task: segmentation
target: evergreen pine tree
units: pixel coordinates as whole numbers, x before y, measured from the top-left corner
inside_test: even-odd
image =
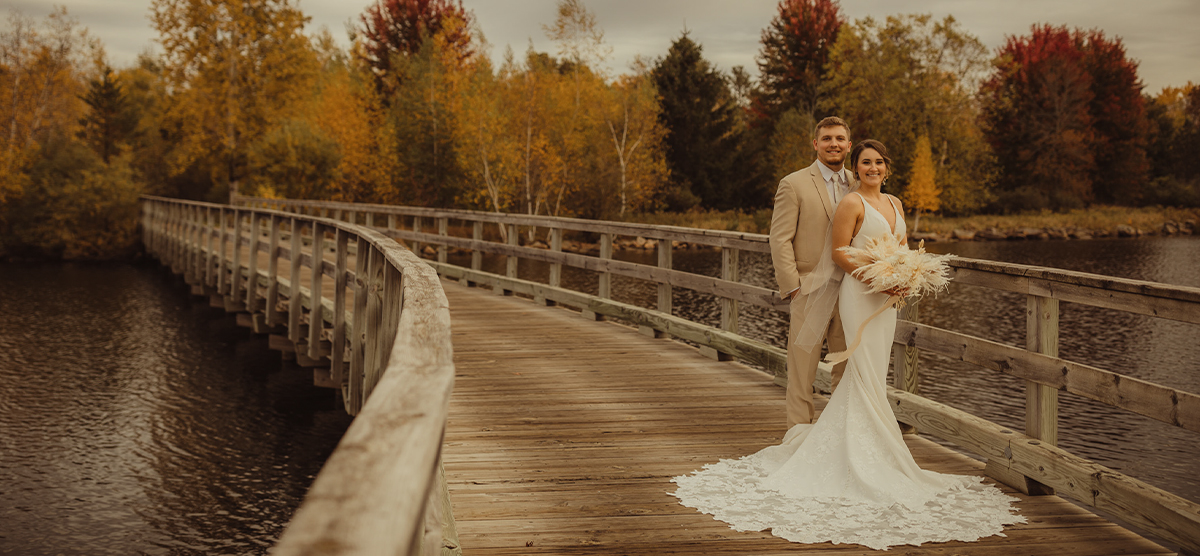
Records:
[[[725,79],[717,69],[702,56],[702,47],[690,39],[686,31],[672,43],[666,56],[659,59],[650,74],[661,97],[660,121],[667,130],[666,153],[673,189],[666,200],[669,210],[685,209],[698,203],[707,208],[725,209],[742,205],[738,198],[738,186],[733,163],[738,142],[736,130],[736,103]]]
[[[79,121],[83,128],[79,134],[80,138],[88,142],[106,165],[118,153],[120,144],[127,142],[137,125],[137,115],[125,91],[114,75],[112,69],[106,66],[101,77],[90,81],[88,90],[82,99],[89,108],[88,113]]]

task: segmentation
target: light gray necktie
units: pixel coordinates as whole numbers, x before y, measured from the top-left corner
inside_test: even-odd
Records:
[[[834,174],[833,178],[835,195],[834,196],[834,204],[838,204],[844,196],[846,191],[846,185],[842,175],[840,172]]]

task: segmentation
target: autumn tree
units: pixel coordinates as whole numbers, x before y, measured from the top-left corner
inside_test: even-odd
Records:
[[[913,233],[919,232],[919,224],[922,213],[939,211],[941,189],[937,184],[936,173],[930,141],[927,136],[923,135],[918,138],[911,165],[909,184],[905,191],[905,203],[915,214]]]
[[[995,70],[982,87],[984,126],[1001,165],[1002,207],[1010,209],[1079,207],[1093,201],[1130,202],[1136,195],[1128,190],[1143,182],[1146,175],[1144,106],[1134,63],[1126,59],[1119,39],[1110,40],[1099,33],[1042,25],[1033,27],[1029,36],[1010,37],[999,53]]]
[[[0,118],[4,125],[0,138],[0,257],[10,256],[79,259],[105,258],[130,253],[136,243],[137,201],[142,189],[132,170],[132,153],[115,148],[106,161],[79,138],[91,111],[83,99],[87,96],[89,79],[99,77],[93,71],[103,60],[103,50],[63,8],[57,8],[44,20],[39,22],[13,11],[0,33]]]
[[[327,31],[316,38],[315,44],[321,68],[314,97],[304,110],[303,119],[313,124],[324,135],[336,143],[340,157],[332,182],[324,189],[328,199],[349,202],[398,203],[401,197],[397,189],[400,166],[397,156],[397,135],[392,121],[388,117],[382,96],[375,87],[373,76],[361,57],[349,55],[338,48]],[[360,43],[352,48],[362,48]]]
[[[153,0],[151,19],[160,36],[164,73],[175,93],[164,124],[177,143],[168,158],[176,175],[195,169],[210,174],[210,186],[218,190],[181,193],[219,198],[226,188],[246,176],[249,143],[267,133],[273,125],[296,116],[295,111],[310,94],[317,70],[315,57],[307,37],[301,32],[308,19],[291,0]]]
[[[503,69],[512,117],[509,122],[517,140],[512,144],[516,151],[520,174],[517,190],[518,211],[536,215],[547,209],[566,193],[569,186],[566,153],[571,146],[555,138],[575,133],[574,126],[570,122],[574,107],[570,99],[571,89],[563,86],[557,62],[549,54],[536,52],[530,47],[526,53],[524,64],[519,66],[510,58]],[[580,164],[583,160],[575,159],[573,164]]]
[[[96,44],[67,12],[65,8],[57,8],[41,23],[16,11],[9,12],[4,30],[0,32],[0,122],[4,123],[0,137],[0,203],[10,195],[19,194],[29,176],[22,171],[37,155],[40,146],[48,140],[75,133],[77,124],[86,108],[80,98],[85,84],[84,75],[90,62],[95,56]]]
[[[618,205],[613,213],[621,219],[628,212],[642,208],[653,197],[666,175],[666,163],[661,145],[665,131],[659,121],[659,109],[656,91],[652,80],[648,74],[622,75],[611,87],[611,95],[605,121],[612,140],[618,172],[615,182]]]
[[[542,25],[546,36],[558,46],[558,70],[561,77],[556,82],[554,95],[558,107],[566,111],[549,120],[548,132],[562,159],[580,161],[588,157],[588,146],[596,137],[594,126],[599,122],[594,116],[594,107],[602,101],[604,76],[602,67],[612,50],[604,41],[604,31],[599,25],[594,14],[579,0],[557,0],[553,25]],[[565,194],[582,187],[588,167],[578,162],[574,164],[558,164],[559,176],[554,179],[556,190],[548,201],[547,211],[555,216],[560,213]]]
[[[659,120],[666,132],[666,156],[673,191],[667,199],[669,209],[682,210],[699,203],[708,208],[728,209],[735,205],[732,198],[738,194],[738,172],[734,165],[740,138],[737,122],[737,106],[726,79],[702,54],[702,47],[690,39],[686,30],[670,47],[666,56],[658,59],[650,74],[660,98],[661,109]]]
[[[389,118],[395,131],[401,174],[399,178],[399,202],[421,206],[450,207],[455,203],[464,185],[464,176],[457,153],[458,122],[454,107],[470,75],[470,61],[461,59],[455,41],[466,21],[450,18],[443,21],[443,29],[425,40],[416,54],[406,58],[398,58],[395,70],[405,76],[390,100]]]
[[[767,158],[772,182],[777,182],[787,175],[812,164],[816,154],[813,148],[813,141],[816,122],[808,112],[792,109],[783,113],[776,124],[767,148]]]
[[[360,18],[361,27],[356,32],[362,48],[355,54],[368,65],[384,98],[388,100],[405,77],[402,66],[397,66],[402,60],[418,55],[426,38],[441,35],[444,49],[461,65],[476,54],[471,34],[473,13],[463,8],[460,0],[376,0]]]
[[[1200,153],[1200,86],[1190,83],[1180,87],[1166,87],[1155,96],[1144,95],[1148,128],[1147,158],[1151,161],[1149,182],[1141,190],[1137,204],[1171,206],[1200,206],[1200,173],[1192,162]]]
[[[902,193],[911,180],[913,154],[921,134],[929,138],[937,175],[943,187],[942,209],[952,213],[970,213],[987,203],[995,165],[978,123],[979,111],[974,88],[988,68],[987,50],[978,39],[964,32],[951,16],[938,21],[927,15],[889,16],[883,23],[867,17],[843,28],[830,54],[829,72],[821,86],[826,95],[821,105],[826,112],[840,115],[848,122],[854,137],[879,139],[897,156],[888,188],[892,193]]]
[[[1120,39],[1107,37],[1102,31],[1094,30],[1075,32],[1076,43],[1085,53],[1083,62],[1091,81],[1092,96],[1089,111],[1093,118],[1094,143],[1093,154],[1095,165],[1092,170],[1093,192],[1097,201],[1105,203],[1136,204],[1150,166],[1146,156],[1148,130],[1142,93],[1143,86],[1137,74],[1137,63],[1129,58]]]
[[[508,109],[506,80],[512,77],[505,74],[513,69],[512,52],[510,48],[506,54],[505,73],[497,78],[487,57],[479,57],[474,67],[468,83],[460,97],[458,130],[460,135],[458,153],[461,166],[467,171],[468,183],[476,185],[468,189],[465,201],[470,206],[479,206],[495,212],[507,211],[517,197],[517,186],[521,178],[521,160],[515,112]],[[500,226],[502,238],[507,239],[507,230]]]
[[[762,47],[756,59],[761,76],[760,92],[753,109],[772,120],[792,108],[818,116],[818,105],[823,93],[820,87],[830,51],[845,20],[837,0],[780,0],[776,14],[762,34],[761,41]]]
[[[751,86],[744,80],[742,85],[748,98],[746,130],[744,135],[738,165],[744,178],[742,206],[769,205],[774,193],[784,159],[801,160],[803,153],[790,157],[783,154],[797,139],[776,128],[789,111],[795,111],[786,123],[793,126],[799,121],[817,120],[826,115],[819,104],[824,92],[819,85],[824,81],[831,50],[845,22],[838,0],[781,0],[778,4],[776,14],[761,34],[761,47],[756,58],[760,76],[759,81]]]

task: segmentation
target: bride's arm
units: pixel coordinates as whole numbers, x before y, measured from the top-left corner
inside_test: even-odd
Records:
[[[840,248],[844,247],[849,245],[854,235],[860,227],[865,213],[861,202],[848,202],[851,196],[847,196],[838,206],[832,225],[831,235],[832,253],[832,259],[840,267],[848,273],[852,273],[857,268]]]

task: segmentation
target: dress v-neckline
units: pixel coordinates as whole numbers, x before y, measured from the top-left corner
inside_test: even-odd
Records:
[[[897,218],[895,223],[889,225],[890,232],[895,235],[899,220],[899,216],[898,211],[889,197],[888,200],[889,204],[893,209],[893,211]],[[883,214],[866,200],[859,192],[858,194],[864,205],[870,208],[887,223],[887,219]]]

